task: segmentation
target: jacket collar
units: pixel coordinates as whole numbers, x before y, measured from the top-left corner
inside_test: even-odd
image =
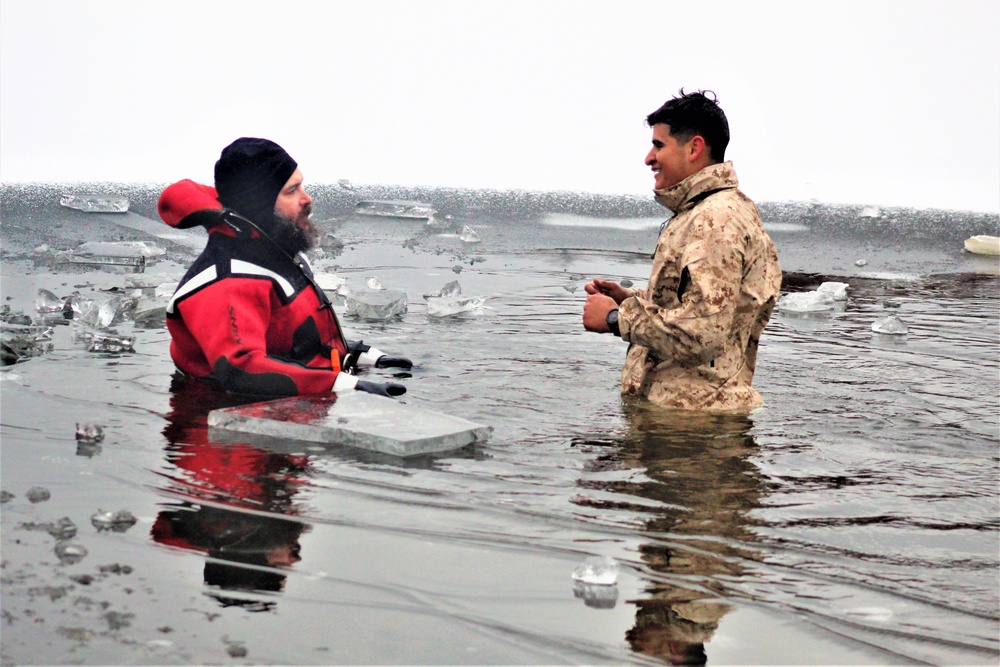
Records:
[[[676,214],[699,196],[714,190],[733,188],[738,187],[737,177],[731,161],[726,161],[708,166],[670,187],[662,189],[654,189],[654,193],[658,202]]]

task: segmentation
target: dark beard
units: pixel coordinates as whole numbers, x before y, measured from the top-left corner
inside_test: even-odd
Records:
[[[310,218],[311,207],[307,206],[302,212],[298,220],[292,220],[275,212],[273,216],[273,220],[269,234],[278,246],[290,255],[308,251],[316,246],[319,238],[319,231]],[[305,230],[298,225],[304,223]]]

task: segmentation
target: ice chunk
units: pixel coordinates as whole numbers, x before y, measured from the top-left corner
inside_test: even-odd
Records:
[[[995,256],[1000,254],[1000,237],[984,235],[977,235],[969,238],[964,241],[964,246],[967,251],[974,254]]]
[[[427,315],[431,317],[450,317],[468,313],[477,313],[483,310],[486,296],[479,296],[477,297],[437,298],[427,299]]]
[[[3,351],[3,363],[12,364],[24,358],[36,356],[50,351],[54,348],[51,342],[54,332],[52,327],[39,325],[25,324],[16,324],[4,322],[0,326],[0,341]]]
[[[63,517],[48,525],[47,532],[57,540],[62,541],[72,539],[77,533],[77,527],[73,521],[67,517]]]
[[[88,352],[107,353],[111,353],[134,352],[134,346],[135,336],[123,335],[112,332],[94,332],[90,341],[88,348]]]
[[[128,511],[123,509],[116,512],[106,512],[102,510],[98,510],[91,518],[91,524],[99,531],[105,531],[124,532],[137,522],[137,518]]]
[[[407,296],[404,291],[393,289],[373,289],[369,287],[353,291],[345,297],[347,315],[366,321],[384,321],[401,315],[407,312]]]
[[[127,198],[119,196],[95,194],[79,194],[67,193],[61,195],[60,204],[66,207],[86,212],[99,213],[126,213],[129,208],[129,202]]]
[[[897,336],[906,335],[908,332],[908,328],[904,322],[896,314],[901,305],[898,301],[888,300],[884,302],[884,308],[889,311],[889,314],[875,321],[872,325],[872,331],[881,334]]]
[[[162,274],[154,274],[142,273],[140,274],[130,274],[125,277],[125,294],[134,297],[171,297],[178,284],[169,277]]]
[[[422,295],[424,299],[455,297],[461,295],[461,287],[459,281],[455,280],[447,283],[439,290],[435,292]]]
[[[213,428],[278,438],[284,441],[293,440],[354,447],[403,457],[451,450],[488,439],[493,428],[464,419],[410,406],[392,399],[357,391],[336,395],[295,397],[215,410],[209,414],[208,423]]]
[[[586,584],[580,581],[574,581],[574,596],[583,600],[586,606],[598,609],[609,609],[615,607],[618,599],[618,589],[617,585],[598,585]]]
[[[463,229],[459,237],[463,242],[470,243],[477,243],[481,241],[477,233],[470,227],[466,225]]]
[[[875,321],[872,325],[872,331],[876,333],[888,335],[906,335],[908,332],[908,327],[896,314],[891,314]]]
[[[61,541],[56,544],[54,550],[56,555],[63,564],[68,565],[75,564],[87,556],[88,552],[86,548],[80,544]]]
[[[863,259],[858,259],[855,263],[856,266],[861,267],[865,266],[868,264],[867,260]]]
[[[138,297],[129,297],[119,294],[99,294],[92,296],[84,296],[77,293],[69,299],[74,315],[74,319],[82,323],[97,329],[104,329],[115,323],[121,322],[131,316],[137,305]]]
[[[36,311],[41,314],[50,313],[61,313],[65,306],[65,300],[58,297],[50,291],[45,289],[39,289],[35,302]]]
[[[27,499],[33,504],[46,501],[51,498],[51,493],[47,488],[35,486],[29,489],[26,495]]]
[[[620,567],[617,561],[607,556],[593,556],[587,558],[575,568],[572,574],[572,578],[585,584],[600,585],[608,586],[616,583]]]
[[[374,290],[378,290],[383,289],[383,287],[378,279],[374,277],[367,277],[366,280],[366,284],[369,289]]]
[[[162,247],[142,241],[124,241],[110,242],[95,241],[82,243],[75,252],[80,255],[88,255],[104,257],[158,257],[163,256],[167,253]]]
[[[880,210],[876,207],[870,206],[866,206],[862,208],[859,214],[859,217],[864,218],[880,218]]]
[[[461,297],[461,287],[458,281],[450,281],[438,292],[424,295],[427,305],[427,314],[431,317],[446,317],[469,313],[480,312],[483,307],[486,297],[482,296],[474,297]]]
[[[848,284],[841,282],[823,282],[817,289],[818,292],[827,292],[831,294],[835,301],[845,301],[848,297]]]
[[[166,311],[167,301],[146,300],[140,300],[134,312],[133,318],[134,326],[143,329],[151,329],[162,328],[166,326]]]
[[[8,324],[27,326],[33,324],[30,316],[26,315],[20,310],[16,311],[12,310],[8,304],[3,304],[0,308],[0,322]]]
[[[349,291],[346,284],[346,279],[334,273],[319,273],[314,276],[315,283],[329,296],[334,295],[338,295],[342,296]]]
[[[810,292],[791,293],[782,295],[777,302],[777,306],[780,311],[788,313],[810,313],[830,311],[835,310],[835,299],[832,293],[824,291],[808,291]]]
[[[76,424],[76,439],[79,441],[97,442],[104,439],[103,427],[97,424],[84,422]]]

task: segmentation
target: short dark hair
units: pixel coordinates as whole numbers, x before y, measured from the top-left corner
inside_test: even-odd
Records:
[[[651,127],[656,124],[666,124],[670,126],[670,135],[677,140],[685,142],[698,135],[703,137],[710,150],[710,156],[714,162],[723,162],[730,137],[728,121],[713,90],[701,90],[687,94],[681,87],[678,95],[647,116],[646,123]]]

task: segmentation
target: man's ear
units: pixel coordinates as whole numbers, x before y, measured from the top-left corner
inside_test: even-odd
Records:
[[[689,140],[686,147],[688,161],[692,163],[699,161],[708,151],[708,147],[704,139],[701,135],[696,135],[691,139]]]

